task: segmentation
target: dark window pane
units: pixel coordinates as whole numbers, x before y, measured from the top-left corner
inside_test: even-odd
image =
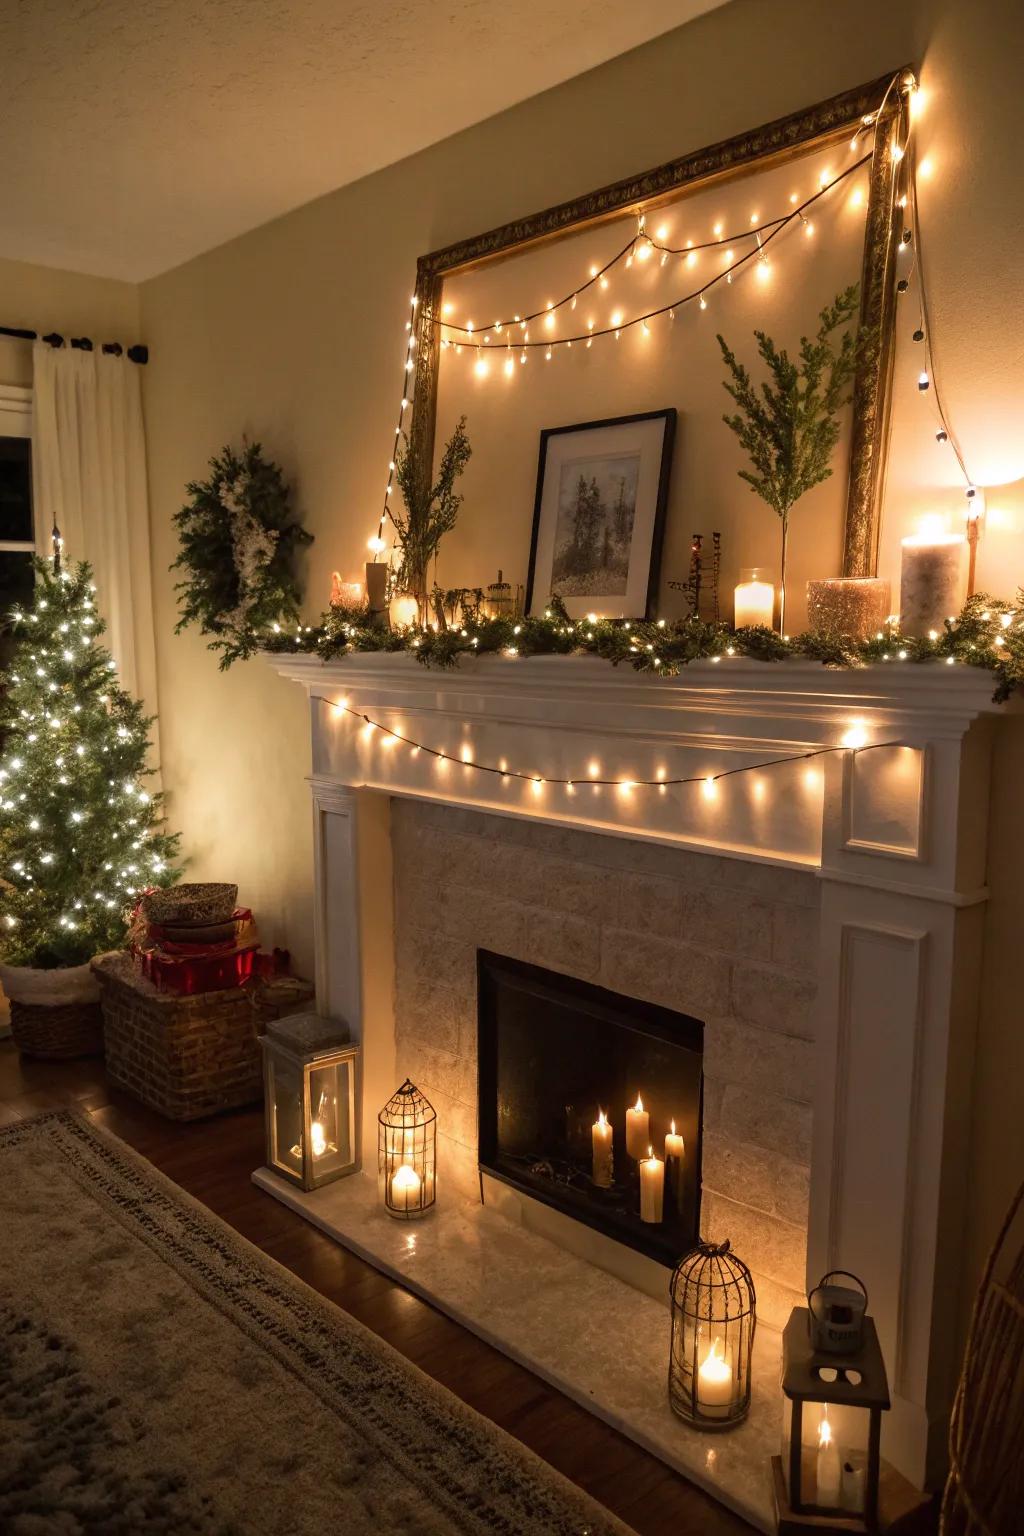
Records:
[[[33,540],[31,489],[31,444],[28,438],[0,437],[0,540]]]
[[[34,582],[31,553],[0,552],[0,676],[6,670],[17,644],[8,627],[10,610],[16,606],[24,607],[31,602]]]

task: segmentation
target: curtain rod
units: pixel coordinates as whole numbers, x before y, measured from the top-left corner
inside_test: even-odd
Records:
[[[38,332],[32,329],[0,326],[0,335],[16,339],[31,340],[41,339],[55,349],[64,346],[64,337],[58,333],[52,332],[40,337]],[[138,344],[124,348],[120,342],[102,343],[101,350],[104,354],[119,356],[124,355],[132,362],[141,365],[147,364],[149,357],[149,350],[146,345]],[[90,352],[94,350],[94,342],[88,337],[73,338],[69,341],[72,348]]]

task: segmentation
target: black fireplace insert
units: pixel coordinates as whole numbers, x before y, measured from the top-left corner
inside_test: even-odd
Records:
[[[479,1159],[482,1170],[670,1267],[697,1241],[699,1221],[703,1022],[534,965],[478,950]],[[645,1165],[649,1148],[661,1166]]]

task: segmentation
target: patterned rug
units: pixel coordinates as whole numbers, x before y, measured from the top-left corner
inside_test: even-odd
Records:
[[[519,1444],[413,1367],[381,1340],[267,1258],[114,1137],[64,1110],[0,1130],[0,1527],[6,1536],[53,1536],[203,1533],[207,1536],[343,1532],[347,1536],[491,1536],[623,1536],[627,1529]]]

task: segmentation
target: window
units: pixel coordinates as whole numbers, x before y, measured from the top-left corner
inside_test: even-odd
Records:
[[[33,583],[32,558],[35,550],[31,474],[31,391],[22,387],[0,385],[0,623],[14,604],[30,601]],[[0,631],[0,665],[7,664],[8,642]]]

